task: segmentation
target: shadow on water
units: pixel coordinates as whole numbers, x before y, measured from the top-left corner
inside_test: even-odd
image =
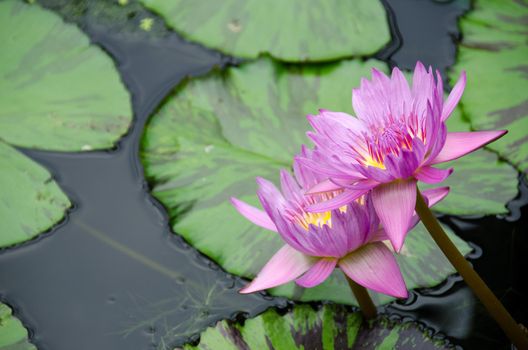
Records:
[[[135,121],[128,135],[121,140],[117,149],[109,152],[61,153],[22,150],[29,156],[50,170],[60,185],[75,204],[63,223],[50,232],[29,243],[0,252],[0,299],[13,307],[16,314],[31,331],[32,340],[40,349],[128,349],[167,348],[183,341],[219,319],[242,313],[255,315],[272,306],[286,306],[286,300],[258,295],[241,296],[236,292],[244,282],[227,274],[171,233],[165,210],[150,197],[138,156],[138,143],[147,118],[169,91],[185,77],[204,74],[214,66],[221,66],[231,62],[230,58],[183,41],[176,35],[167,31],[154,39],[120,34],[81,12],[77,21],[93,40],[113,56],[133,98]],[[393,33],[397,40],[377,55],[393,64],[412,69],[417,58],[444,70],[454,62],[455,52],[454,38],[458,37],[456,18],[468,8],[467,1],[439,2],[412,0],[393,0],[386,3],[392,10]],[[528,217],[525,212],[521,220],[491,218],[477,219],[446,219],[462,237],[483,248],[474,264],[520,320],[527,320],[525,290],[519,280],[528,258],[519,250],[527,245],[521,230]],[[463,346],[480,349],[506,347],[502,334],[477,303],[469,290],[454,276],[438,288],[414,292],[409,302],[391,304],[386,310],[401,316],[418,318],[432,328],[443,332]],[[517,208],[526,204],[528,195],[525,184]],[[147,14],[133,12],[127,17],[134,18]]]

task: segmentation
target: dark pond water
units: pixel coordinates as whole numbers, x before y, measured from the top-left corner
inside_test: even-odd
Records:
[[[118,24],[98,15],[96,2],[78,12],[68,8],[83,2],[42,1],[51,8],[67,14],[67,19],[77,22],[90,37],[113,57],[133,97],[135,120],[130,132],[113,152],[59,153],[22,150],[29,156],[50,170],[60,185],[75,204],[62,224],[33,241],[15,248],[0,251],[0,299],[14,308],[16,314],[30,330],[33,343],[42,349],[164,349],[178,345],[220,319],[255,315],[272,306],[286,307],[288,301],[259,294],[243,296],[236,292],[245,282],[227,274],[184,242],[170,231],[166,212],[149,194],[138,158],[138,148],[141,134],[147,118],[174,86],[186,77],[204,74],[213,67],[236,63],[233,59],[184,41],[163,27],[161,19],[157,18],[153,36],[139,33],[122,34]],[[528,324],[527,288],[523,280],[528,265],[526,228],[528,223],[528,186],[521,182],[519,198],[510,203],[511,215],[507,217],[463,218],[444,218],[460,236],[475,244],[474,265],[519,321]],[[458,36],[456,18],[469,8],[468,1],[393,0],[386,3],[392,19],[394,41],[376,56],[408,69],[419,59],[444,71],[454,62],[456,51],[454,41]],[[469,349],[509,349],[508,342],[459,278],[453,276],[437,289],[414,291],[407,302],[390,304],[384,310],[399,317],[417,318],[435,331],[441,331],[455,343]],[[127,14],[129,22],[136,23],[146,12],[133,4],[134,11]]]

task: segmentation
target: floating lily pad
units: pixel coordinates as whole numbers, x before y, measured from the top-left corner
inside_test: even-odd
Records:
[[[48,229],[62,218],[66,209],[72,204],[51,177],[48,171],[10,146],[0,141],[0,233],[0,248],[25,241]]]
[[[2,54],[0,60],[0,138],[12,145],[50,150],[75,151],[110,148],[127,131],[132,117],[130,97],[123,85],[111,59],[100,48],[90,45],[89,38],[74,25],[64,23],[60,17],[36,5],[28,5],[20,1],[9,0],[0,2],[0,41],[2,45]]]
[[[379,0],[361,0],[347,1],[333,0],[321,1],[291,0],[287,1],[277,0],[268,1],[250,0],[197,1],[193,0],[140,0],[146,7],[162,15],[171,27],[188,39],[231,55],[243,58],[255,58],[262,54],[269,54],[277,59],[291,62],[308,61],[326,61],[353,56],[364,56],[376,52],[390,41],[390,32],[386,12]]]
[[[453,82],[461,70],[467,70],[468,84],[461,101],[465,117],[469,119],[472,128],[476,130],[499,129],[509,129],[509,134],[488,146],[525,173],[528,169],[528,95],[528,47],[526,43],[528,35],[528,7],[525,1],[479,0],[474,2],[474,10],[461,20],[460,24],[463,35],[463,40],[460,47],[456,66],[452,75]]]
[[[0,207],[0,247],[4,247],[33,237],[61,220],[70,203],[46,170],[9,146],[10,145],[48,150],[77,151],[110,148],[127,130],[132,118],[130,98],[111,59],[100,48],[90,45],[89,38],[73,25],[67,24],[58,16],[36,5],[30,5],[21,1],[8,0],[0,2],[0,41],[3,45],[0,61],[0,149],[2,168],[0,175],[0,191],[2,195]]]
[[[0,302],[0,349],[11,350],[36,350],[37,348],[28,341],[28,332],[19,320],[12,315],[12,310],[6,305]]]
[[[365,349],[448,349],[453,347],[445,340],[433,340],[428,332],[416,323],[392,321],[382,317],[367,324],[362,322],[362,315],[358,312],[351,312],[341,305],[325,305],[316,311],[309,305],[297,305],[291,311],[283,315],[272,309],[255,318],[246,320],[244,325],[229,321],[222,321],[204,331],[197,346],[187,345],[182,348],[188,350],[198,349],[233,350],[273,349],[277,350],[312,349],[328,350]]]
[[[270,60],[262,60],[196,80],[188,81],[167,102],[150,121],[143,139],[142,158],[147,176],[153,187],[153,193],[168,209],[174,231],[181,235],[196,248],[216,261],[231,273],[252,278],[283,243],[277,234],[257,227],[238,214],[228,200],[232,195],[257,205],[255,176],[261,176],[277,182],[279,168],[290,168],[293,156],[307,140],[304,134],[309,127],[304,116],[320,107],[350,112],[350,87],[358,84],[360,77],[368,75],[372,66],[383,69],[384,65],[376,61],[361,62],[352,60],[324,66],[286,67]],[[401,255],[400,260],[409,288],[433,286],[455,271],[419,226],[407,239],[408,252]],[[346,283],[337,270],[333,277],[321,286],[302,292],[290,285],[275,289],[272,293],[302,300],[315,300],[328,299],[345,303],[355,303]],[[464,255],[470,251],[469,245],[452,235]],[[388,302],[389,298],[375,296],[377,303]]]

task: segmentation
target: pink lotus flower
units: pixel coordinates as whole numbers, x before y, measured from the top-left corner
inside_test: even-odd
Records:
[[[314,153],[308,156],[303,154],[297,156],[296,161],[320,174],[325,180],[311,188],[309,193],[314,194],[344,190],[340,194],[324,202],[317,202],[307,208],[311,212],[324,212],[341,207],[372,190],[372,203],[395,250],[401,250],[415,207],[418,180],[432,185],[444,181],[454,169],[440,169],[433,166],[463,156],[503,136],[505,131],[448,132],[445,123],[461,98],[466,82],[466,75],[462,74],[445,102],[443,100],[443,88],[440,74],[436,72],[436,80],[431,68],[427,71],[419,61],[415,68],[411,89],[399,68],[394,68],[390,78],[376,69],[372,70],[372,81],[362,79],[360,88],[353,90],[352,104],[358,118],[346,114],[321,110],[319,115],[307,117],[315,132],[306,133],[315,143]]]
[[[310,196],[305,195],[306,190],[322,180],[320,176],[306,170],[300,169],[298,164],[293,164],[297,182],[285,169],[280,172],[282,194],[271,182],[261,178],[256,178],[259,186],[257,193],[265,212],[235,198],[231,199],[232,203],[241,214],[254,223],[267,229],[278,232],[286,244],[272,257],[253,281],[239,292],[249,293],[274,287],[294,280],[303,287],[313,287],[323,282],[337,266],[350,278],[364,287],[400,298],[407,298],[407,289],[393,253],[382,241],[387,239],[373,207],[370,196],[364,196],[335,210],[319,213],[306,212],[306,207],[340,194],[341,190]],[[424,192],[431,206],[445,197],[450,189],[445,187]],[[303,154],[308,156],[309,150],[303,149]],[[418,223],[418,218],[414,217],[414,224]]]

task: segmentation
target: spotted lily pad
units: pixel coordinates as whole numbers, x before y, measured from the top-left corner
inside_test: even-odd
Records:
[[[0,349],[11,350],[36,350],[35,346],[28,341],[28,332],[19,320],[12,315],[12,310],[6,305],[0,302]]]
[[[427,350],[438,349],[449,349],[453,347],[445,340],[433,340],[428,332],[416,323],[393,321],[383,317],[368,323],[363,323],[361,314],[357,312],[351,312],[342,306],[328,304],[315,311],[310,305],[297,305],[289,312],[283,315],[272,309],[253,319],[246,320],[243,325],[229,321],[218,322],[215,327],[208,328],[202,334],[198,345],[185,345],[184,350],[210,349],[221,350],[242,350],[273,349],[277,350],[312,349],[328,350],[365,349],[407,349],[411,348]]]
[[[355,0],[351,1],[329,0],[325,1],[309,0],[270,0],[266,1],[254,0],[222,0],[218,1],[190,0],[140,0],[146,7],[162,15],[171,27],[188,39],[231,55],[243,58],[255,58],[262,54],[269,54],[278,59],[291,62],[308,61],[326,61],[353,56],[363,56],[376,52],[390,41],[390,33],[385,10],[379,0]]]
[[[255,176],[261,176],[277,182],[279,168],[290,168],[293,156],[307,140],[304,134],[309,127],[304,116],[322,106],[330,109],[350,111],[350,87],[358,84],[360,77],[368,75],[371,67],[386,68],[382,63],[375,61],[344,61],[332,65],[295,67],[285,66],[270,60],[262,60],[185,83],[167,102],[150,121],[144,135],[141,155],[147,176],[152,185],[154,194],[168,209],[174,231],[181,235],[196,248],[216,261],[231,273],[252,278],[283,243],[278,235],[255,226],[238,214],[228,201],[231,195],[257,205]],[[420,225],[407,239],[407,250],[399,257],[407,284],[411,288],[436,285],[454,271]],[[345,303],[355,303],[341,272],[337,271],[330,279],[319,287],[302,291],[289,284],[271,292],[299,300],[315,300],[328,299]],[[457,245],[465,255],[470,251],[469,246],[451,233]],[[379,304],[389,301],[387,297],[373,296]]]
[[[14,0],[0,1],[0,40],[2,47],[0,58],[0,149],[2,168],[0,174],[0,247],[24,241],[51,227],[62,218],[70,203],[46,170],[8,145],[48,150],[77,151],[110,148],[127,130],[132,117],[130,97],[123,85],[111,59],[99,48],[91,45],[88,38],[76,26],[66,23],[58,16],[38,6]]]
[[[452,77],[453,82],[460,71],[467,70],[468,85],[461,101],[465,117],[469,119],[472,128],[477,130],[496,129],[508,129],[509,133],[499,141],[492,143],[488,147],[497,152],[504,158],[524,172],[528,171],[528,94],[528,47],[526,43],[528,35],[528,5],[527,1],[501,0],[476,0],[474,4],[474,10],[460,21],[463,38],[459,51],[458,59]]]

